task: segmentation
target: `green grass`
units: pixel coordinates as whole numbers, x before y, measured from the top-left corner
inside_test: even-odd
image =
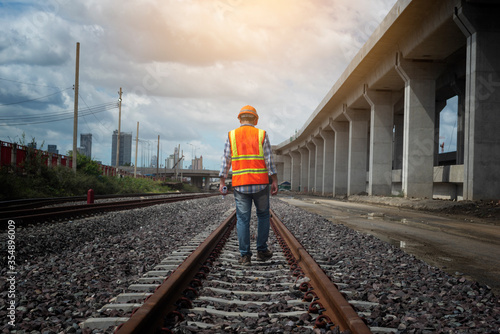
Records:
[[[37,155],[34,150],[29,150],[25,161],[21,168],[4,167],[0,169],[0,200],[7,200],[33,198],[76,196],[86,195],[89,189],[93,189],[96,195],[124,194],[137,193],[163,193],[173,191],[161,181],[153,181],[152,179],[127,177],[122,178],[102,176],[98,164],[94,161],[78,153],[77,160],[77,169],[76,174],[72,169],[65,167],[47,167]],[[189,189],[182,189],[189,192]]]
[[[123,178],[113,177],[109,177],[98,175],[89,175],[81,171],[74,172],[70,169],[65,167],[50,168],[46,167],[41,167],[36,174],[17,171],[13,171],[3,167],[0,171],[0,200],[8,200],[30,198],[61,197],[68,196],[77,196],[86,195],[89,189],[93,189],[96,195],[140,193],[163,193],[171,191],[169,187],[162,185],[162,181],[154,181],[151,179],[127,177]]]

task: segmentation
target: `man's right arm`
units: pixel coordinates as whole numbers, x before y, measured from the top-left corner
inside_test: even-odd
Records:
[[[220,180],[219,190],[221,194],[224,194],[222,190],[223,187],[226,186],[225,181],[228,175],[229,170],[231,166],[231,153],[229,139],[228,137],[226,140],[223,157],[222,156],[221,166],[219,174]]]

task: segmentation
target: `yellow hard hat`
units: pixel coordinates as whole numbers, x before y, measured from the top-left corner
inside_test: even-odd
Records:
[[[256,117],[257,120],[257,122],[259,117],[257,112],[255,108],[249,105],[246,105],[240,109],[240,111],[238,115],[238,120],[242,114],[250,114]]]

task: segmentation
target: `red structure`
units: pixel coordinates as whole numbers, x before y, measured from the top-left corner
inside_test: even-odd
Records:
[[[7,167],[11,167],[23,168],[28,152],[28,147],[21,145],[0,141],[0,168]],[[62,166],[65,167],[72,168],[72,160],[68,156],[51,153],[45,151],[35,150],[36,156],[41,155],[43,164],[50,167]],[[100,169],[103,176],[116,176],[117,172],[115,167],[104,165],[100,165]],[[133,177],[133,174],[119,169],[119,174],[123,177]],[[145,178],[145,176],[139,175],[136,177]]]

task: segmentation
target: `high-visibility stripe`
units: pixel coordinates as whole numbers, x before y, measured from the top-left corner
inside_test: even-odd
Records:
[[[245,174],[252,173],[263,173],[267,174],[268,173],[267,169],[242,169],[244,170],[239,170],[235,172],[233,172],[233,175]]]
[[[229,134],[231,145],[232,157],[233,159],[238,156],[237,146],[236,143],[235,130],[231,130]]]
[[[258,136],[259,140],[259,155],[263,157],[264,155],[263,148],[263,144],[265,133],[265,131],[260,129],[259,130]]]
[[[253,155],[249,155],[247,156],[239,156],[231,158],[234,160],[264,160],[264,157],[262,156]]]

